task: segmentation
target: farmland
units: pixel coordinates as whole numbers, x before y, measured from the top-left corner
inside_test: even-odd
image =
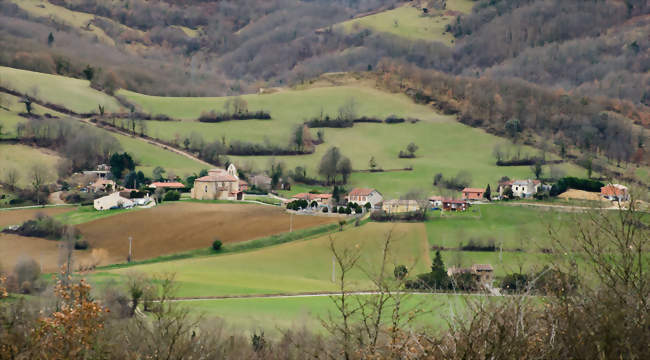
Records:
[[[180,303],[194,312],[209,317],[221,318],[225,320],[225,325],[239,331],[251,332],[262,330],[273,336],[281,335],[283,329],[298,329],[303,328],[320,333],[325,331],[321,324],[320,320],[327,320],[330,314],[336,316],[336,309],[331,299],[325,295],[317,297],[281,298],[249,298],[189,301]],[[446,325],[444,319],[450,316],[450,309],[456,312],[464,308],[464,300],[462,296],[454,295],[413,295],[406,299],[405,309],[417,308],[425,313],[415,323],[415,327],[432,327],[436,329],[444,328]]]
[[[156,274],[168,272],[174,272],[179,285],[178,296],[186,297],[247,294],[271,294],[334,291],[337,286],[331,282],[332,266],[332,258],[329,249],[329,235],[305,241],[297,241],[246,252],[143,265],[123,269],[111,270],[109,274],[125,274],[134,271]],[[393,250],[390,263],[407,264],[418,272],[428,268],[430,261],[428,254],[425,230],[422,224],[384,224],[370,223],[359,227],[355,227],[332,235],[337,245],[346,248],[359,248],[362,253],[360,264],[370,270],[374,270],[381,255],[381,244],[387,232],[393,230]],[[365,274],[358,269],[350,274],[356,288],[370,288],[371,286]],[[271,222],[266,226],[273,226]]]
[[[210,247],[213,241],[218,238],[225,244],[243,241],[288,231],[290,224],[289,215],[279,208],[268,206],[248,204],[214,204],[195,202],[179,202],[166,204],[150,209],[137,210],[102,218],[81,224],[77,226],[84,237],[94,249],[105,249],[108,253],[107,263],[124,262],[128,253],[129,244],[128,237],[133,237],[133,253],[135,259],[141,260],[188,250]],[[300,229],[336,221],[335,218],[308,216],[293,216],[293,229]]]

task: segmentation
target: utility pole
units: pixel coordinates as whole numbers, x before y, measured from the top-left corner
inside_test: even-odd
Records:
[[[129,261],[133,261],[132,250],[132,236],[129,236]]]
[[[291,212],[290,215],[290,228],[289,232],[292,232],[293,230],[292,231],[293,227],[293,212]]]

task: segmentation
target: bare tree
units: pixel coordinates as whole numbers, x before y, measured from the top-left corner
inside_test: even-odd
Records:
[[[10,167],[4,171],[4,177],[3,179],[11,191],[15,190],[16,185],[20,178],[20,174],[18,170],[16,168]]]
[[[40,203],[40,191],[42,186],[50,179],[50,175],[49,170],[45,165],[41,163],[37,163],[32,166],[30,170],[30,176],[32,180],[32,185],[35,192],[37,196],[37,203],[41,204]]]

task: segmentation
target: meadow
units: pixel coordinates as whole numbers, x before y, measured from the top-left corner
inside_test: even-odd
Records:
[[[297,241],[250,251],[136,266],[102,272],[95,275],[95,280],[114,279],[133,271],[142,272],[150,274],[175,273],[179,288],[177,296],[184,297],[193,297],[229,295],[277,294],[331,291],[336,291],[336,284],[332,282],[332,257],[329,247],[330,235],[338,246],[350,249],[358,249],[362,255],[359,265],[371,272],[375,270],[381,254],[381,245],[387,232],[393,230],[391,264],[407,264],[417,272],[422,272],[430,266],[425,230],[423,224],[389,224],[369,223],[358,227],[352,227],[345,231],[304,241]],[[364,271],[357,269],[350,274],[353,287],[361,289],[372,287]]]
[[[40,165],[44,166],[48,169],[47,176],[47,181],[55,181],[57,172],[56,169],[58,162],[62,159],[55,152],[45,149],[37,148],[19,144],[0,144],[0,174],[9,169],[16,169],[19,173],[17,184],[18,187],[26,187],[31,186],[32,182],[30,171],[32,165]]]
[[[305,329],[319,333],[325,333],[321,320],[328,321],[330,314],[336,319],[336,309],[331,298],[326,295],[316,297],[280,298],[231,298],[227,299],[186,301],[180,302],[180,306],[189,308],[193,313],[202,315],[207,318],[219,318],[224,320],[226,326],[238,331],[249,333],[264,331],[266,335],[277,336],[289,329]],[[409,295],[404,301],[404,308],[409,309],[417,309],[422,312],[413,325],[418,328],[429,327],[436,329],[447,327],[446,319],[450,317],[452,309],[455,314],[465,308],[465,298],[461,295],[417,295]]]
[[[514,178],[527,178],[533,176],[529,167],[497,167],[491,152],[495,145],[502,144],[513,149],[517,147],[505,140],[459,123],[453,117],[439,114],[426,106],[416,104],[404,95],[386,93],[367,86],[318,87],[302,90],[289,90],[267,95],[244,95],[250,110],[270,110],[273,119],[269,121],[254,120],[225,122],[217,124],[192,121],[172,122],[148,121],[149,136],[169,141],[182,140],[194,133],[200,134],[208,141],[222,140],[222,135],[228,141],[238,140],[288,145],[292,129],[309,117],[319,114],[322,107],[324,114],[335,114],[337,108],[354,97],[358,114],[383,118],[393,114],[403,117],[420,119],[418,123],[384,124],[357,124],[352,128],[337,129],[331,128],[324,129],[325,143],[318,146],[313,154],[298,156],[231,156],[231,161],[259,171],[268,169],[271,159],[284,162],[290,170],[299,165],[307,169],[307,175],[315,178],[319,160],[330,147],[337,146],[350,158],[355,169],[367,169],[369,159],[374,156],[381,169],[398,169],[413,166],[414,172],[354,173],[351,178],[351,186],[373,186],[389,197],[400,196],[412,190],[431,192],[433,176],[438,172],[450,177],[465,169],[472,174],[471,185],[484,187],[489,183],[496,185],[497,180],[505,175]],[[194,119],[202,112],[212,110],[220,111],[227,98],[167,98],[146,96],[125,91],[121,93],[147,112],[160,113],[179,118]],[[416,143],[420,148],[415,159],[401,159],[396,155],[411,142]],[[559,166],[566,174],[581,175],[583,170],[574,165],[564,164]],[[536,154],[536,150],[527,146],[520,146],[522,153]],[[316,130],[312,129],[312,136],[316,139]]]
[[[116,99],[106,94],[91,88],[90,81],[54,75],[39,73],[0,66],[0,82],[2,86],[12,89],[24,94],[27,94],[41,100],[55,104],[62,105],[73,111],[81,113],[92,112],[98,112],[98,105],[104,105],[107,111],[120,111],[121,107]]]
[[[411,5],[405,5],[389,10],[347,21],[335,26],[347,32],[357,31],[361,29],[366,28],[379,32],[387,33],[413,40],[437,41],[449,45],[454,44],[454,37],[445,31],[447,24],[456,19],[455,13],[469,13],[475,3],[469,0],[450,0],[446,2],[446,10],[429,9],[429,14],[424,14],[423,11]]]

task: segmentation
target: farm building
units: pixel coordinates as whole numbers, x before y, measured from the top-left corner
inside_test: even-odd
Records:
[[[476,276],[478,282],[482,284],[488,284],[492,282],[494,276],[494,272],[493,267],[489,264],[475,264],[468,268],[463,268],[453,267],[449,268],[447,272],[448,276],[452,276],[465,273],[469,273]]]
[[[468,209],[470,205],[469,202],[463,200],[459,200],[437,196],[429,197],[429,202],[432,207],[441,209],[445,211],[464,211]]]
[[[119,192],[114,192],[114,193],[94,200],[94,208],[97,210],[106,210],[118,208],[129,208],[134,206],[135,202],[127,197],[123,197]]]
[[[153,183],[149,185],[149,188],[155,189],[160,188],[167,190],[170,189],[175,190],[184,189],[185,185],[179,182],[153,182]]]
[[[111,194],[94,200],[94,208],[97,210],[105,210],[123,208],[131,208],[137,206],[143,206],[150,205],[155,206],[155,201],[147,194],[143,197],[136,198],[131,196],[133,191],[137,192],[137,190],[126,189],[122,191],[117,191]]]
[[[221,169],[213,169],[208,171],[208,175],[195,180],[191,193],[192,199],[206,200],[243,200],[243,193],[240,189],[239,180],[235,166],[232,163],[227,170]]]
[[[318,194],[304,193],[300,193],[293,196],[291,200],[306,200],[310,205],[314,201],[320,206],[329,206],[332,198],[332,194]]]
[[[514,197],[525,198],[529,198],[534,196],[538,191],[542,183],[538,180],[534,180],[528,179],[526,180],[519,180],[500,182],[498,188],[499,196],[503,197],[504,192],[507,187],[511,188]]]
[[[249,180],[249,185],[254,186],[260,189],[269,190],[271,189],[272,179],[269,177],[263,174],[257,174],[259,175],[252,176]]]
[[[387,213],[404,213],[418,211],[421,209],[417,201],[413,200],[402,200],[394,199],[390,200],[384,202],[382,206],[382,210]]]
[[[116,183],[112,180],[108,180],[103,178],[99,178],[89,187],[92,192],[99,192],[115,190],[116,188]]]
[[[464,188],[462,191],[462,199],[464,200],[468,200],[472,201],[481,200],[483,199],[485,193],[485,189],[475,188]]]
[[[608,200],[617,201],[629,201],[629,194],[628,189],[626,186],[618,184],[608,184],[601,188],[601,195],[604,199]]]
[[[383,196],[377,190],[368,188],[355,188],[350,191],[346,197],[346,200],[350,203],[354,203],[359,205],[363,207],[366,203],[370,203],[372,209],[377,208],[379,204],[383,201]]]
[[[101,164],[97,166],[96,170],[91,170],[83,171],[83,174],[86,175],[95,176],[101,179],[105,179],[110,173],[111,167],[105,164]]]

